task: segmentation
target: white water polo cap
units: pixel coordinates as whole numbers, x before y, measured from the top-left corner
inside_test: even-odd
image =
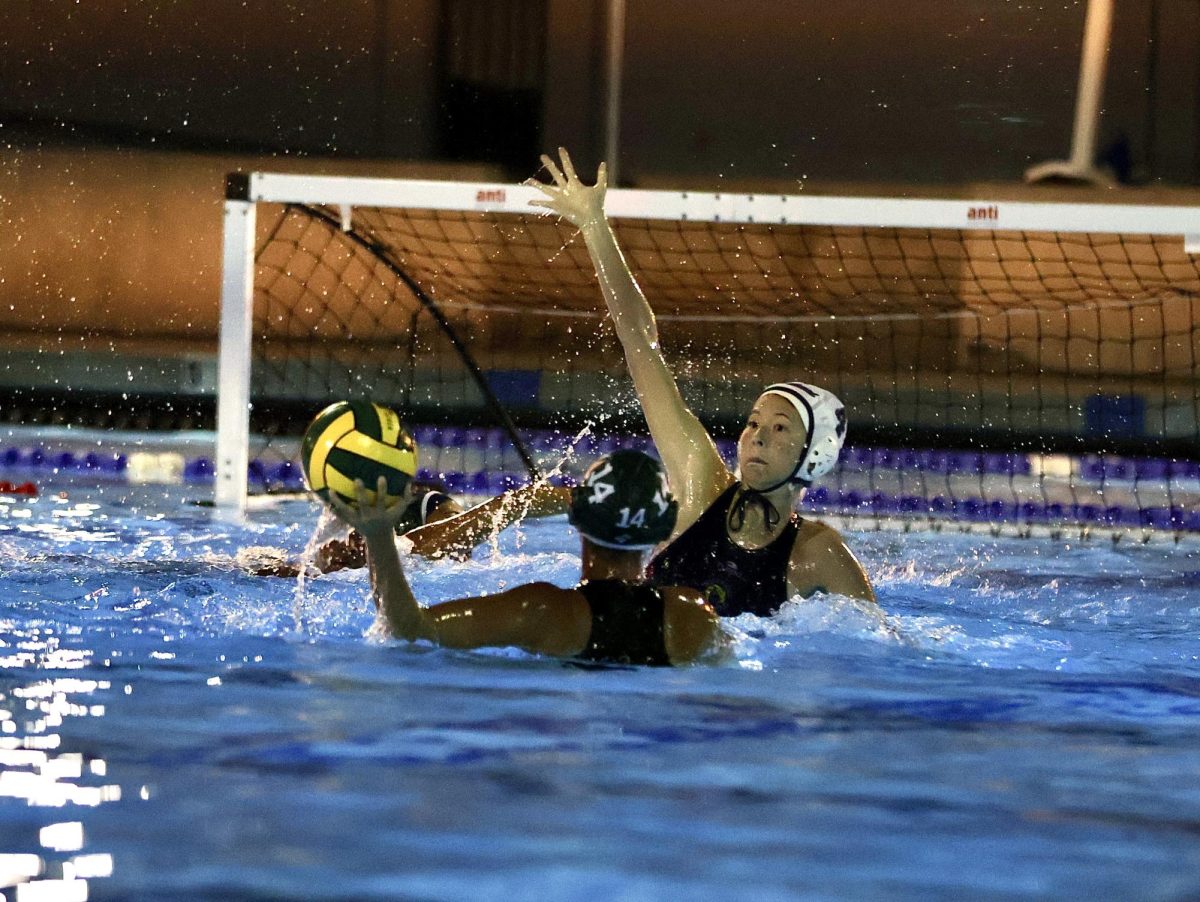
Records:
[[[793,474],[788,481],[798,482],[806,486],[831,470],[836,463],[846,435],[846,419],[844,405],[833,393],[816,386],[798,381],[772,384],[763,391],[762,395],[777,395],[786,399],[795,407],[807,432],[806,441]]]

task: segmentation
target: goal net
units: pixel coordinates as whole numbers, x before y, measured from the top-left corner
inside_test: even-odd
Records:
[[[1200,208],[1187,207],[713,194],[609,190],[606,207],[627,257],[658,319],[662,346],[688,402],[732,456],[731,440],[762,385],[796,378],[828,386],[848,405],[849,441],[840,467],[807,494],[808,507],[829,514],[1072,529],[1200,531],[1198,334],[1200,311]],[[553,464],[573,435],[584,432],[586,452],[645,435],[644,424],[585,249],[573,227],[528,206],[537,193],[526,186],[257,174],[231,179],[226,206],[217,497],[222,506],[244,506],[247,492],[295,479],[295,438],[322,405],[355,396],[394,406],[418,431],[426,474],[486,492]]]

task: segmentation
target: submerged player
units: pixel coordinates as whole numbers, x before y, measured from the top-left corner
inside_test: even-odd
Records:
[[[463,506],[438,486],[414,480],[409,486],[405,506],[395,526],[395,534],[399,536],[407,535],[427,525],[439,522],[463,513]],[[314,556],[314,565],[322,574],[342,569],[366,567],[366,548],[362,535],[352,530],[346,539],[332,539],[319,547]],[[428,537],[421,544],[418,552],[418,542],[413,542],[413,551],[430,556],[455,553],[454,549],[443,549],[440,544],[428,542]]]
[[[728,471],[707,431],[685,403],[661,352],[654,315],[626,262],[603,209],[606,186],[605,166],[601,164],[594,187],[582,185],[565,150],[560,150],[562,169],[543,154],[553,185],[532,181],[547,197],[531,202],[560,215],[581,229],[650,430],[681,503],[674,537],[650,565],[654,581],[693,586],[701,590],[719,614],[772,614],[787,598],[829,592],[874,601],[874,593],[863,569],[835,529],[800,517],[793,511],[808,484],[834,466],[845,435],[845,410],[836,397],[826,390],[800,382],[770,385],[756,401],[738,442],[738,476]]]
[[[581,535],[582,582],[567,590],[545,582],[526,584],[486,597],[448,601],[425,608],[416,601],[406,578],[391,535],[397,514],[387,508],[382,483],[374,506],[362,500],[353,508],[332,495],[330,503],[337,515],[365,537],[373,594],[383,627],[390,635],[411,640],[423,639],[453,648],[516,647],[535,653],[622,664],[659,665],[691,663],[719,656],[726,643],[716,614],[695,590],[671,586],[652,587],[643,581],[644,553],[670,535],[678,512],[660,465],[646,454],[620,450],[593,463],[571,495],[569,518]]]

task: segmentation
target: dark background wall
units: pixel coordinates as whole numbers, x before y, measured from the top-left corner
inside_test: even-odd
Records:
[[[601,146],[605,0],[251,0],[246,2],[9,0],[0,41],[0,119],[9,135],[221,151],[500,162],[518,174],[537,168],[528,151],[564,143],[597,157]],[[1068,152],[1086,2],[1035,4],[987,0],[908,0],[880,5],[851,0],[628,0],[621,162],[626,181],[660,178],[942,182],[1019,179],[1026,166]],[[1200,184],[1200,0],[1120,0],[1114,31],[1101,144],[1125,140],[1131,179]]]
[[[799,179],[939,182],[1018,179],[1029,164],[1067,154],[1075,99],[1085,3],[1030,4],[975,0],[907,0],[901,3],[793,3],[747,0],[732,4],[705,3],[703,16],[681,16],[678,4],[635,2],[630,4],[630,57],[625,126],[636,167],[668,172],[681,166],[694,173]],[[1148,91],[1152,74],[1151,3],[1119,1],[1105,114],[1104,144],[1126,133],[1143,167],[1150,166],[1144,132],[1151,102],[1162,102],[1161,92]],[[1200,22],[1192,21],[1190,58],[1179,48],[1170,66],[1192,86],[1172,135],[1195,148]],[[1197,172],[1184,166],[1157,173],[1173,178],[1196,178]],[[1200,2],[1154,4],[1158,7],[1200,10]]]
[[[0,380],[15,385],[61,380],[64,348],[106,354],[132,347],[212,357],[218,320],[223,173],[235,169],[479,179],[524,178],[538,170],[537,152],[566,144],[585,168],[599,161],[603,142],[605,0],[159,0],[6,0],[0,38],[0,335]],[[624,184],[734,189],[767,184],[784,190],[983,193],[1017,188],[1026,166],[1068,154],[1086,2],[1036,4],[986,0],[907,0],[883,5],[851,0],[628,0],[620,168]],[[1101,138],[1130,181],[1175,188],[1169,202],[1194,204],[1200,179],[1200,0],[1119,0]]]
[[[312,2],[308,0],[261,0],[201,2],[194,0],[93,0],[15,0],[4,5],[4,27],[0,35],[0,118],[50,139],[131,143],[157,146],[332,155],[423,157],[432,154],[431,120],[436,0]]]

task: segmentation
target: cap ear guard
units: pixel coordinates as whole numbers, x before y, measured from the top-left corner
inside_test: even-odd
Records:
[[[678,515],[678,503],[671,495],[661,463],[639,451],[623,450],[599,459],[588,468],[579,484],[572,489],[568,520],[588,540],[602,547],[632,551],[645,551],[670,538]]]
[[[834,394],[817,386],[801,382],[789,382],[770,385],[762,392],[782,397],[791,403],[799,414],[807,433],[806,442],[792,475],[788,481],[797,482],[807,487],[816,479],[830,471],[836,463],[846,436],[846,418],[844,405]]]

